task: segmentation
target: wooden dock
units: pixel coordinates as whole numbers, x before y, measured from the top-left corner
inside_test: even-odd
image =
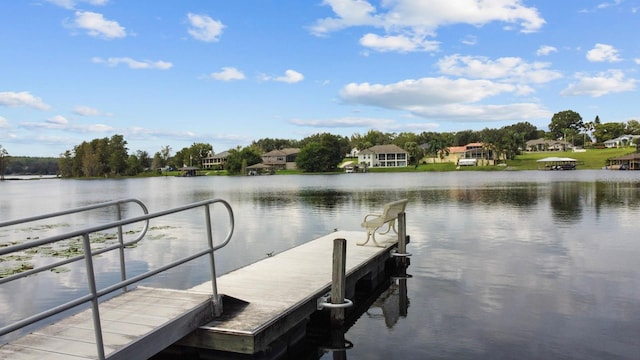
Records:
[[[106,354],[109,359],[147,359],[191,332],[199,326],[213,319],[213,312],[210,295],[192,292],[140,287],[103,302],[100,307],[101,320]],[[47,359],[64,360],[97,359],[96,346],[91,309],[79,313],[33,332],[17,340],[0,347],[0,359]]]
[[[384,273],[385,264],[397,242],[397,235],[378,236],[378,243],[385,243],[388,247],[356,246],[367,237],[363,231],[338,231],[218,277],[218,290],[225,298],[222,316],[214,319],[211,301],[211,283],[207,282],[186,291],[162,289],[138,288],[101,303],[100,312],[107,359],[147,359],[171,344],[246,354],[268,352],[272,342],[301,324],[318,310],[318,300],[331,290],[333,239],[341,238],[347,239],[346,280],[346,298],[354,296],[356,283],[361,280],[370,281]],[[87,310],[34,332],[0,347],[0,359],[97,359],[91,310]]]
[[[346,274],[346,298],[354,297],[356,283],[361,280],[374,281],[383,274],[386,261],[391,257],[391,252],[397,243],[397,235],[378,236],[378,242],[388,245],[384,248],[369,245],[357,247],[356,243],[366,240],[366,232],[338,231],[224,275],[218,277],[218,288],[221,293],[239,300],[232,303],[232,308],[228,310],[226,301],[222,317],[213,320],[179,342],[180,345],[238,353],[249,354],[269,351],[270,344],[308,318],[311,314],[317,311],[318,299],[329,292],[331,288],[333,240],[337,238],[347,239]],[[205,283],[189,290],[206,292],[210,283]]]

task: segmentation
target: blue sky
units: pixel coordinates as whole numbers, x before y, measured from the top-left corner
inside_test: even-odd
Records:
[[[367,0],[281,0],[227,1],[24,0],[0,2],[0,144],[13,156],[57,156],[83,141],[123,134],[131,153],[141,149],[152,155],[168,144],[175,152],[195,142],[210,143],[216,153],[263,138],[301,139],[318,131],[348,136],[373,129],[384,132],[449,132],[495,128],[526,121],[546,131],[554,113],[568,109],[580,113],[584,121],[621,122],[640,118],[638,83],[640,67],[640,0]]]

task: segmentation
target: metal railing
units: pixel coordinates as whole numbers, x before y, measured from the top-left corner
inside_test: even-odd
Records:
[[[148,210],[145,204],[139,200],[129,198],[99,203],[71,209],[24,218],[8,221],[0,222],[0,228],[31,223],[38,221],[61,217],[62,216],[88,212],[94,210],[115,207],[116,211],[116,220],[122,220],[122,213],[123,205],[131,203],[139,205],[144,214],[148,214]],[[120,264],[121,280],[126,280],[126,271],[124,257],[124,251],[125,247],[134,245],[138,242],[145,236],[148,229],[149,222],[147,220],[138,236],[132,240],[125,242],[124,240],[122,226],[117,226],[117,232],[118,244],[94,251],[93,256],[114,250],[118,248],[120,252]],[[80,255],[50,264],[21,272],[8,277],[0,278],[0,285],[10,282],[14,280],[46,271],[84,259],[84,255]],[[0,256],[21,251],[40,246],[68,239],[68,238],[51,237],[36,241],[0,248]]]
[[[222,305],[221,298],[217,291],[214,252],[228,244],[231,239],[234,229],[234,215],[231,207],[226,201],[219,199],[206,200],[163,211],[149,214],[145,205],[140,201],[133,199],[127,199],[98,204],[30,218],[4,222],[0,223],[0,227],[25,223],[110,206],[116,206],[120,218],[120,206],[125,203],[130,202],[138,203],[143,209],[144,215],[123,219],[108,223],[31,241],[0,248],[0,256],[18,252],[44,245],[50,244],[74,238],[81,237],[83,245],[83,254],[0,279],[0,285],[21,278],[84,259],[86,269],[89,294],[74,299],[65,303],[0,328],[0,337],[77,306],[90,302],[93,316],[94,329],[98,355],[99,359],[105,359],[105,355],[99,309],[99,298],[119,290],[126,290],[128,286],[206,255],[209,255],[212,286],[212,296],[214,315],[219,316],[222,311]],[[142,240],[148,229],[149,220],[201,207],[204,209],[204,215],[207,237],[207,248],[194,253],[163,266],[126,279],[124,249]],[[93,262],[93,257],[116,249],[120,249],[120,260],[122,277],[121,281],[101,289],[97,289]],[[225,208],[229,216],[229,230],[223,242],[213,245],[211,218],[211,205],[221,203]],[[96,250],[91,249],[90,234],[114,228],[118,230],[119,243]],[[122,226],[144,222],[144,228],[136,238],[130,241],[124,241],[122,234]]]

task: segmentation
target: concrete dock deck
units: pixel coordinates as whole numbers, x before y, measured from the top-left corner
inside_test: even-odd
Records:
[[[366,240],[366,233],[361,231],[337,231],[268,258],[218,277],[218,288],[220,293],[236,299],[229,310],[226,301],[222,317],[215,319],[180,341],[181,345],[246,354],[268,351],[271,343],[317,311],[317,300],[331,290],[332,269],[333,239],[342,238],[347,240],[346,260],[347,298],[353,296],[356,283],[363,278],[374,277],[384,272],[385,262],[391,257],[390,253],[397,243],[397,235],[377,236],[378,242],[386,244],[385,248],[370,245],[362,246],[355,245]],[[204,293],[210,288],[210,283],[204,283],[189,290]]]

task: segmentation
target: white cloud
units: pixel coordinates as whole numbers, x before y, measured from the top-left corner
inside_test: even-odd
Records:
[[[106,5],[109,1],[110,0],[47,0],[48,2],[61,7],[68,9],[74,9],[77,4],[80,3],[86,3],[95,6],[102,6]]]
[[[100,111],[94,108],[86,106],[77,106],[73,109],[73,113],[82,116],[96,116],[100,115]]]
[[[5,118],[1,116],[0,117],[0,128],[5,129],[7,129],[11,127],[8,120]]]
[[[300,73],[294,70],[288,69],[290,70],[286,70],[284,75],[282,76],[274,77],[266,75],[261,75],[261,80],[268,81],[275,81],[280,82],[291,83],[290,84],[299,82],[303,80],[304,78],[303,74]]]
[[[366,0],[325,0],[322,4],[330,6],[335,16],[317,20],[309,29],[315,35],[320,36],[349,27],[360,26],[368,26],[382,29],[385,33],[381,35],[370,34],[360,40],[363,46],[373,45],[375,50],[390,51],[430,51],[437,48],[437,42],[425,39],[429,36],[434,38],[439,27],[456,24],[468,24],[480,26],[497,21],[519,25],[524,33],[535,32],[543,26],[545,21],[535,8],[522,5],[520,0],[495,0],[491,1],[477,0],[404,0],[382,1],[379,9]]]
[[[150,69],[167,70],[173,67],[173,65],[171,62],[161,61],[155,61],[145,60],[141,61],[137,60],[127,57],[113,58],[104,59],[97,57],[92,58],[92,62],[99,64],[106,64],[107,66],[114,67],[120,64],[126,64],[129,68],[134,69]]]
[[[88,11],[75,11],[75,17],[74,26],[78,28],[86,30],[90,36],[99,37],[109,39],[126,37],[126,33],[125,28],[120,25],[117,21],[108,20],[104,18],[102,14]]]
[[[221,71],[210,75],[213,79],[217,80],[226,81],[241,80],[245,79],[245,75],[235,67],[223,67]]]
[[[536,51],[536,55],[539,56],[545,56],[550,54],[554,52],[557,52],[557,48],[547,45],[543,45]]]
[[[608,70],[610,71],[600,73],[594,76],[590,76],[584,73],[579,73],[575,75],[577,82],[571,84],[561,92],[561,95],[570,96],[577,96],[584,95],[594,97],[598,97],[613,93],[625,92],[635,90],[637,82],[635,79],[627,79],[622,71],[618,70]]]
[[[528,83],[533,83],[537,84],[549,82],[562,77],[560,72],[549,69],[550,63],[537,62],[529,63],[518,57],[505,57],[492,60],[485,57],[475,56],[464,56],[456,54],[442,58],[437,63],[440,70],[443,74],[484,79],[498,79],[509,82]]]
[[[639,65],[640,65],[640,58],[636,58],[635,60],[634,58],[634,62]]]
[[[345,117],[347,118],[325,119],[310,119],[306,120],[300,119],[295,119],[289,120],[289,123],[297,126],[319,128],[371,128],[388,131],[419,131],[432,130],[438,127],[440,125],[433,123],[402,123],[395,120],[379,118],[355,117]]]
[[[517,94],[522,91],[521,87],[510,84],[483,80],[451,79],[444,77],[424,78],[416,80],[407,80],[387,85],[362,83],[360,84],[352,83],[345,86],[340,93],[341,98],[347,103],[373,106],[388,109],[403,110],[420,117],[447,119],[462,121],[489,121],[523,119],[536,119],[546,117],[550,114],[539,105],[531,103],[520,103],[501,105],[486,105],[474,104],[491,97],[503,94]]]
[[[222,22],[213,19],[209,16],[190,13],[187,15],[190,26],[188,33],[197,40],[208,42],[218,42],[220,37],[225,26]]]
[[[477,37],[473,35],[467,35],[463,40],[462,38],[461,42],[466,45],[472,46],[477,44]]]
[[[24,91],[22,92],[0,92],[0,105],[11,107],[27,107],[40,110],[49,110],[51,107],[43,102],[41,99],[30,94],[29,92]]]
[[[60,115],[56,115],[56,116],[49,118],[46,122],[53,125],[58,126],[64,126],[68,124],[68,121],[64,116]]]
[[[288,122],[290,123],[299,126],[322,128],[341,128],[360,127],[383,128],[390,126],[396,123],[396,121],[389,119],[372,118],[348,117],[347,118],[329,119],[309,119],[305,120],[301,119],[293,119]]]
[[[597,43],[593,49],[588,51],[586,57],[589,61],[594,62],[616,62],[621,61],[618,55],[618,50],[610,45]]]
[[[337,17],[335,18],[328,18],[317,20],[315,25],[311,27],[311,32],[316,35],[320,36],[330,32],[336,31],[347,27],[368,25],[379,26],[383,26],[383,21],[380,17],[375,15],[376,8],[366,1],[360,0],[325,0],[322,5],[329,5]]]
[[[623,0],[614,0],[610,2],[604,2],[597,5],[597,8],[600,9],[604,9],[610,7],[617,6],[621,4]]]
[[[473,103],[498,94],[514,92],[517,90],[515,86],[486,80],[449,79],[445,77],[423,78],[416,80],[406,80],[389,85],[362,83],[358,84],[354,83],[347,84],[340,92],[341,98],[347,102],[391,108],[410,110],[415,107],[422,106],[429,106],[460,103]]]
[[[436,51],[439,47],[439,42],[435,41],[430,41],[424,38],[415,37],[411,38],[403,35],[394,35],[380,36],[376,34],[369,33],[360,38],[360,45],[382,52],[392,51],[401,52],[424,51]]]

